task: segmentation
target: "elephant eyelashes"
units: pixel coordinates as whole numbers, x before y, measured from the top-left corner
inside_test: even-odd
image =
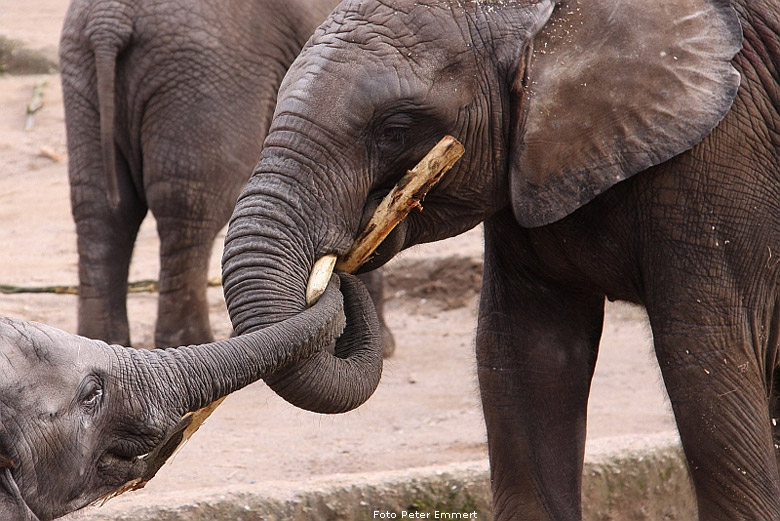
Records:
[[[398,155],[403,151],[405,146],[409,141],[409,126],[398,124],[385,125],[379,130],[377,138],[377,144],[380,152],[385,155]]]
[[[395,110],[386,112],[384,117],[380,116],[376,119],[374,135],[380,148],[383,152],[390,153],[400,153],[406,144],[410,143],[410,135],[415,125],[420,123],[422,119],[422,115],[412,111],[399,111]]]

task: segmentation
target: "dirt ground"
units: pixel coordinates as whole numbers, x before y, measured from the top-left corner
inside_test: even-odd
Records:
[[[313,415],[285,404],[260,382],[232,395],[146,489],[115,501],[154,502],[156,492],[200,488],[218,490],[227,486],[277,480],[304,481],[313,476],[399,469],[486,458],[485,434],[479,403],[473,351],[482,236],[478,229],[457,238],[402,254],[388,269],[388,320],[399,344],[395,356],[386,363],[384,376],[376,395],[360,409],[342,416]],[[74,226],[70,215],[63,111],[58,75],[14,76],[0,76],[0,223],[0,284],[31,286],[77,283],[77,261]],[[590,439],[639,433],[654,433],[675,428],[650,346],[650,336],[643,310],[622,304],[609,304],[601,352],[591,395],[589,434]],[[67,0],[0,0],[0,35],[24,42],[29,48],[53,55]],[[43,322],[74,333],[76,324],[76,298],[69,295],[0,295],[0,314]],[[131,333],[135,345],[151,346],[156,309],[156,294],[141,293],[130,296]],[[141,230],[131,270],[131,281],[157,277],[157,241],[153,219],[148,218]],[[219,287],[210,290],[213,329],[220,338],[231,331]],[[36,83],[45,81],[44,108],[36,114],[32,131],[24,132],[26,106]],[[219,276],[220,238],[213,259],[210,276]]]

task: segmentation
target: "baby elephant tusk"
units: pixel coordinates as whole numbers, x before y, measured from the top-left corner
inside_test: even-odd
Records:
[[[307,308],[313,305],[325,291],[331,278],[337,259],[336,254],[327,254],[316,261],[311,272],[307,286],[306,293],[306,304]]]

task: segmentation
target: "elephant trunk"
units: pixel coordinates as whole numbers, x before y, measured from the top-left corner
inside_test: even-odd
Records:
[[[336,342],[333,354],[324,350],[318,350],[309,358],[266,377],[265,381],[274,391],[289,402],[306,410],[323,413],[341,413],[357,408],[371,396],[379,383],[383,363],[381,330],[370,296],[360,281],[355,277],[341,274],[347,329]],[[356,297],[347,299],[347,295]]]
[[[307,188],[288,176],[272,172],[291,168],[290,160],[270,158],[261,163],[258,172],[249,182],[237,204],[227,233],[223,258],[223,285],[227,307],[237,334],[242,335],[289,319],[304,312],[306,308],[305,296],[308,279],[317,258],[328,253],[344,254],[355,233],[323,216],[336,214],[325,207],[327,197],[316,199]],[[376,311],[362,283],[351,277],[344,278],[346,329],[335,345],[334,354],[324,351],[325,345],[311,356],[265,378],[267,384],[288,402],[305,409],[322,413],[340,413],[356,408],[371,396],[379,382],[382,366],[382,342]]]
[[[348,307],[346,318],[342,311],[342,297],[339,291],[339,277],[334,277],[325,293],[316,305],[301,313],[267,328],[259,329],[234,337],[206,344],[154,350],[133,350],[111,345],[117,355],[126,361],[125,366],[140,374],[139,381],[150,382],[157,403],[165,404],[165,410],[160,412],[169,421],[176,421],[190,412],[196,411],[223,397],[312,354],[323,345],[328,345],[344,330],[345,320],[352,318]],[[346,294],[352,291],[351,281],[344,283]],[[360,343],[364,339],[353,339]]]

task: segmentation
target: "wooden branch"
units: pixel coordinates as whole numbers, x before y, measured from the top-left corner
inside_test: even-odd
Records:
[[[30,286],[18,286],[14,285],[0,284],[0,294],[50,293],[57,294],[78,295],[79,289],[77,285]],[[159,291],[159,281],[151,279],[128,282],[127,293],[153,293]],[[208,287],[221,287],[221,277],[213,277],[208,279],[207,283]]]
[[[45,157],[55,162],[63,162],[66,158],[66,156],[58,152],[51,147],[46,145],[41,145],[39,150],[42,157]]]

